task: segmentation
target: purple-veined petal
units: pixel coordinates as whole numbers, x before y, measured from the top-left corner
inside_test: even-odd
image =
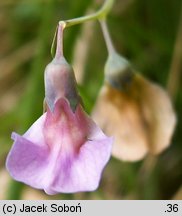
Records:
[[[81,146],[79,153],[71,156],[66,154],[64,155],[65,151],[60,154],[55,167],[55,172],[57,175],[52,183],[49,188],[45,189],[48,194],[54,194],[58,192],[70,193],[84,191],[90,191],[94,190],[98,187],[103,169],[108,161],[110,157],[112,138],[103,138],[100,140],[88,141]]]

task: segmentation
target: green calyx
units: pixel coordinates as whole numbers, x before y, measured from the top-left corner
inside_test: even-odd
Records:
[[[105,81],[109,83],[111,86],[120,90],[122,90],[126,88],[131,82],[133,78],[134,73],[132,68],[129,62],[124,58],[115,52],[113,52],[113,53],[109,55],[105,65]]]

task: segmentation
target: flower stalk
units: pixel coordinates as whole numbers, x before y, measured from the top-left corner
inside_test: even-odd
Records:
[[[90,15],[83,16],[78,18],[71,19],[63,21],[59,21],[62,23],[63,22],[65,23],[65,27],[69,27],[75,25],[83,23],[87,21],[96,20],[104,19],[107,15],[111,9],[114,2],[114,0],[106,0],[102,7],[96,12]]]
[[[106,21],[105,19],[101,19],[100,22],[103,34],[106,44],[109,56],[110,55],[111,55],[115,53],[116,53],[116,51],[112,42],[108,29],[106,22]]]
[[[79,24],[83,23],[87,21],[96,20],[102,20],[106,18],[108,14],[111,9],[114,2],[114,0],[106,0],[102,7],[96,12],[92,14],[76,18],[67,20],[63,20],[59,21],[59,25],[60,25],[64,28]],[[56,28],[56,32],[54,36],[51,48],[51,53],[52,57],[54,57],[55,51],[55,43],[57,34],[58,34],[57,30]]]

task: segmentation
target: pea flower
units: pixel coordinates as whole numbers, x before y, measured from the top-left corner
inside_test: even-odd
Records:
[[[112,143],[112,138],[106,136],[101,130],[84,111],[76,87],[76,83],[73,70],[63,57],[62,46],[63,25],[59,25],[57,36],[57,48],[55,57],[51,63],[46,67],[45,74],[45,101],[47,110],[28,130],[23,136],[13,133],[12,136],[14,143],[8,155],[6,163],[7,168],[10,174],[15,180],[20,181],[33,187],[39,189],[44,189],[47,194],[55,194],[60,192],[67,193],[72,193],[82,191],[90,191],[94,190],[98,187],[103,169],[110,158]]]
[[[115,139],[112,151],[112,155],[121,160],[128,161],[136,161],[142,159],[147,153],[158,154],[170,145],[170,143],[176,122],[176,117],[169,97],[166,91],[157,85],[149,81],[137,73],[134,72],[129,62],[114,51],[109,57],[105,67],[105,83],[102,87],[93,111],[92,117],[107,135],[113,135]]]

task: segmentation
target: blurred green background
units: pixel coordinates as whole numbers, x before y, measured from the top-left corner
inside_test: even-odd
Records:
[[[5,169],[5,162],[6,156],[12,144],[10,137],[13,130],[22,135],[42,113],[42,104],[44,96],[44,88],[43,79],[44,69],[51,60],[50,48],[58,20],[74,18],[97,10],[102,4],[103,0],[78,0],[74,1],[68,0],[0,0],[0,7],[0,108],[0,199],[182,199],[182,75],[182,14],[182,0],[116,0],[113,8],[108,18],[108,23],[112,38],[118,51],[130,60],[134,67],[148,78],[164,87],[168,86],[168,90],[171,94],[178,119],[176,130],[170,147],[157,157],[149,156],[141,161],[133,163],[122,162],[112,158],[104,171],[99,189],[95,192],[66,195],[48,196],[39,191],[12,180]],[[73,27],[66,29],[64,39],[64,50],[66,59],[73,65],[87,112],[91,111],[100,88],[103,82],[103,70],[107,54],[106,48],[100,28],[97,22],[91,22]]]

